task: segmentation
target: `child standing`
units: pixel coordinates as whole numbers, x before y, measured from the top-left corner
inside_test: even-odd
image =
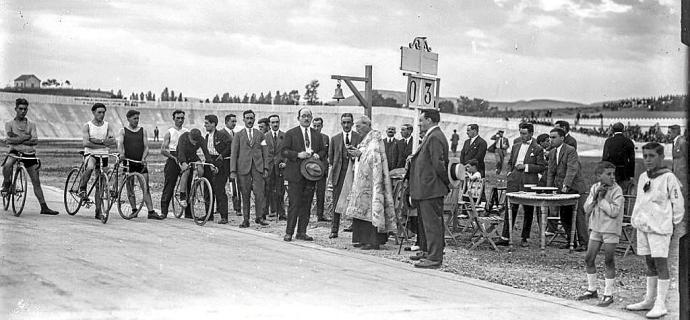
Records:
[[[596,256],[603,244],[605,256],[605,283],[604,294],[598,306],[605,307],[613,303],[613,288],[615,280],[615,264],[614,259],[616,247],[619,242],[623,219],[624,199],[622,189],[615,181],[615,165],[609,162],[602,161],[597,166],[595,173],[599,181],[590,188],[589,195],[584,205],[584,212],[590,216],[589,223],[590,234],[587,252],[585,258],[587,273],[588,290],[576,300],[594,299],[598,297],[597,287]]]
[[[645,315],[649,318],[658,318],[664,316],[667,312],[665,303],[670,283],[669,277],[668,254],[671,238],[675,225],[682,221],[684,213],[684,200],[682,196],[680,182],[670,170],[662,166],[664,155],[664,146],[654,142],[645,144],[642,148],[644,165],[647,171],[640,175],[637,190],[637,198],[631,219],[631,225],[637,229],[637,254],[645,257],[647,268],[646,295],[642,302],[626,306],[627,310],[637,311],[652,309]]]

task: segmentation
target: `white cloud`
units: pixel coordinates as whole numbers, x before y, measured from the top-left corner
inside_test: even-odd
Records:
[[[487,37],[484,31],[483,31],[479,29],[471,29],[467,31],[466,30],[465,35],[466,35],[473,38],[485,38]]]
[[[617,3],[611,0],[604,0],[600,3],[596,4],[585,2],[576,2],[572,0],[539,0],[536,6],[544,10],[549,12],[563,10],[579,18],[599,18],[607,16],[610,13],[623,13],[632,9],[632,5],[625,5]]]
[[[539,28],[547,28],[557,26],[562,24],[562,21],[552,16],[549,16],[542,15],[531,18],[530,17],[529,25]]]

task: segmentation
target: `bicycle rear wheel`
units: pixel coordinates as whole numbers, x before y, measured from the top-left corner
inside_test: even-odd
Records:
[[[173,198],[172,202],[173,214],[176,218],[181,218],[185,210],[180,204],[180,192],[179,190],[181,178],[179,177],[178,177],[174,191]]]
[[[95,194],[96,207],[100,212],[100,219],[103,224],[107,222],[109,217],[110,203],[110,197],[109,186],[107,176],[103,173],[99,171],[96,181],[96,196]]]
[[[15,172],[12,187],[12,205],[13,211],[15,216],[20,216],[24,208],[25,203],[27,194],[27,184],[28,172],[23,166],[19,166]]]
[[[132,173],[125,178],[119,189],[117,200],[118,212],[123,219],[129,220],[137,216],[137,215],[141,210],[144,204],[144,197],[146,193],[144,178],[140,173]]]
[[[193,183],[191,201],[188,205],[191,206],[191,211],[194,221],[197,225],[202,226],[207,222],[211,214],[212,206],[214,200],[211,186],[208,180],[204,178],[200,178]]]
[[[78,194],[79,194],[79,184],[80,176],[78,168],[72,168],[67,177],[63,191],[63,196],[64,204],[66,211],[69,215],[73,215],[77,213],[82,205],[82,201]]]

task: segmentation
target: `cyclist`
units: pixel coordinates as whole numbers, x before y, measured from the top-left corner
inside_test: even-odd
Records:
[[[149,176],[145,161],[149,153],[147,133],[143,128],[139,126],[140,112],[136,110],[129,110],[126,114],[128,125],[122,128],[118,133],[118,151],[122,160],[127,159],[145,162],[143,163],[137,163],[131,162],[127,164],[129,172],[137,172],[143,175],[145,180],[144,201],[148,210],[148,219],[154,219],[161,220],[164,218],[158,215],[154,209],[150,193],[149,184]],[[137,212],[133,212],[134,216],[136,217]]]
[[[163,171],[164,175],[164,185],[161,197],[161,216],[166,219],[170,202],[173,197],[175,190],[175,188],[180,170],[177,158],[177,147],[180,136],[186,132],[188,132],[188,129],[182,127],[185,120],[185,112],[181,110],[174,110],[172,116],[173,116],[174,126],[169,128],[165,134],[161,146],[161,154],[167,158]]]
[[[35,149],[37,142],[37,131],[35,123],[29,121],[26,117],[28,110],[29,102],[23,98],[18,98],[15,105],[16,117],[5,124],[5,130],[7,134],[6,142],[10,147],[9,154],[25,158],[36,158]],[[47,206],[42,189],[39,176],[40,163],[38,159],[27,159],[21,160],[26,168],[33,186],[34,193],[40,204],[41,208],[40,214],[53,215],[59,214],[59,212],[51,209]],[[12,171],[13,166],[18,159],[8,156],[4,160],[2,167],[4,179],[2,186],[2,193],[6,193],[12,182]]]
[[[105,105],[101,103],[95,103],[91,108],[93,116],[92,120],[84,124],[82,130],[82,134],[84,150],[84,156],[86,160],[86,166],[80,182],[79,191],[80,198],[86,198],[86,188],[92,172],[94,168],[98,168],[101,165],[97,158],[102,158],[103,166],[107,167],[108,163],[108,158],[109,148],[113,147],[117,147],[117,143],[114,138],[114,134],[107,121],[103,121],[107,110]],[[95,218],[100,219],[101,214],[100,210],[97,206]]]
[[[182,171],[180,186],[180,206],[187,208],[187,191],[191,184],[189,167],[189,163],[201,161],[198,154],[200,148],[205,158],[210,159],[211,158],[204,143],[205,140],[199,129],[193,129],[188,132],[182,134],[178,140],[177,149],[177,159]],[[197,168],[198,176],[203,176],[203,167],[199,166]],[[185,210],[185,218],[192,218],[190,210]]]

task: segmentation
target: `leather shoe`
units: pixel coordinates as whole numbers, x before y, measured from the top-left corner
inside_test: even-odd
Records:
[[[288,218],[284,215],[280,215],[278,218],[279,221],[286,221],[287,219]]]
[[[522,239],[520,246],[523,247],[529,247],[529,243],[526,239]]]
[[[49,215],[58,215],[59,213],[60,212],[47,208],[43,209],[41,209],[40,214]]]
[[[505,239],[501,239],[497,241],[494,243],[498,246],[507,246],[509,245],[509,241]]]
[[[240,225],[239,227],[242,228],[246,228],[250,226],[250,225],[249,221],[243,221]]]
[[[363,246],[363,244],[359,243],[355,243],[354,242],[353,247],[358,248]]]
[[[269,224],[263,219],[256,219],[255,222],[256,223],[263,226],[267,226]]]
[[[353,230],[352,231],[352,226],[348,227],[342,230],[345,232],[352,232]]]
[[[611,295],[604,295],[603,297],[597,305],[597,306],[602,307],[607,307],[613,303],[614,301],[613,296]]]
[[[414,265],[417,268],[432,269],[436,269],[442,266],[442,262],[437,261],[433,261],[424,259]]]
[[[286,234],[283,239],[284,241],[288,242],[292,241],[292,235],[288,235]]]
[[[329,239],[338,238],[338,233],[332,232],[331,232],[329,236]]]
[[[236,211],[236,215],[238,216],[242,216],[243,214],[241,211],[237,210]]]
[[[564,244],[563,244],[558,247],[560,249],[568,249],[570,248],[570,244],[568,243]]]
[[[584,252],[588,250],[587,246],[581,245],[577,247],[574,250],[577,252]]]
[[[314,239],[314,238],[306,234],[298,234],[297,236],[296,234],[296,239],[300,240],[309,241],[313,241]]]
[[[217,223],[220,224],[228,224],[228,219],[226,218],[221,218],[221,220]]]
[[[376,244],[366,244],[361,247],[361,250],[378,250],[380,249],[380,245]]]
[[[164,218],[154,211],[149,211],[148,214],[147,218],[150,219],[161,220],[165,219]],[[135,214],[136,216],[136,213]]]
[[[414,261],[418,261],[423,259],[427,257],[427,254],[423,252],[418,252],[418,253],[409,257],[410,260]]]
[[[331,220],[327,218],[323,217],[320,217],[316,220],[319,222],[331,222]]]

